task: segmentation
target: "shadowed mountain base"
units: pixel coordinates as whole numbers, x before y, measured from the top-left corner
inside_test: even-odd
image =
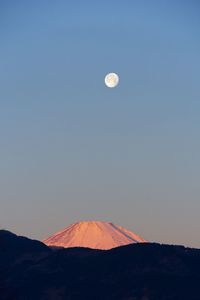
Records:
[[[146,243],[124,246],[107,251],[78,248],[63,249],[53,250],[39,242],[20,237],[6,231],[0,231],[0,299],[3,300],[57,300],[61,299],[100,300],[200,300],[200,290],[199,286],[200,278],[200,250],[187,248],[180,246],[172,246]]]

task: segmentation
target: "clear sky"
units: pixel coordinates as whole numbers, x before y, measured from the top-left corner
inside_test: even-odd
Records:
[[[125,0],[121,1],[43,0],[1,0],[0,5],[0,220],[0,227],[34,238],[41,239],[73,222],[81,220],[101,220],[110,221],[134,231],[149,240],[154,241],[200,247],[200,183],[200,82],[200,1],[170,0]],[[105,88],[104,77],[107,72],[117,72],[120,76],[120,85],[114,89]]]

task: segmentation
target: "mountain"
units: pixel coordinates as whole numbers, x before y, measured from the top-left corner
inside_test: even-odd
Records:
[[[2,261],[6,261],[3,267],[0,265],[0,300],[63,300],[67,299],[72,300],[177,300],[200,300],[199,286],[200,278],[200,250],[187,248],[180,246],[173,246],[148,243],[137,243],[124,246],[105,251],[85,248],[73,248],[52,250],[39,242],[20,237],[8,232],[0,232],[0,256]],[[13,253],[14,260],[10,264],[7,258],[8,253]]]
[[[67,248],[74,247],[85,247],[95,249],[99,249],[106,250],[110,249],[124,245],[135,243],[142,243],[146,242],[144,239],[132,232],[120,226],[118,226],[112,223],[99,221],[83,221],[72,224],[66,228],[54,234],[48,238],[43,241],[46,245],[50,246],[54,246]]]
[[[43,255],[50,252],[50,248],[43,244],[42,242],[34,240],[29,239],[25,237],[19,236],[6,230],[0,230],[0,268],[5,265],[6,266],[13,264],[18,260],[21,258],[23,259],[24,257],[33,259],[34,257],[38,258],[41,255]]]

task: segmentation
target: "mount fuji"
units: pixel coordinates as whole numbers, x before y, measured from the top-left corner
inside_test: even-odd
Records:
[[[143,243],[148,242],[142,238],[134,233],[122,227],[109,222],[95,221],[83,221],[81,222],[77,222],[70,225],[64,229],[54,234],[48,238],[43,241],[47,246],[51,246],[68,248],[77,247],[84,247],[88,248],[106,250],[125,245],[136,243]]]

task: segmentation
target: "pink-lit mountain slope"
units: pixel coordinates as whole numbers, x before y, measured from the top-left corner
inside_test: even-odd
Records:
[[[144,239],[132,232],[124,228],[109,222],[93,221],[84,221],[71,224],[66,228],[54,234],[48,238],[43,241],[46,245],[51,246],[63,247],[67,248],[74,247],[86,247],[96,249],[101,249],[103,250],[110,249],[124,245],[135,243],[142,243],[146,242]]]

